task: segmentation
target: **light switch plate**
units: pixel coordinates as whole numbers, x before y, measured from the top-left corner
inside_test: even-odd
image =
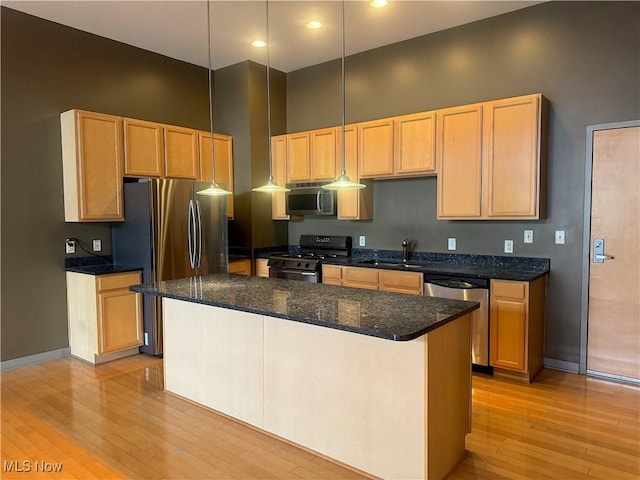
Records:
[[[366,240],[364,235],[360,235],[359,238],[359,245],[360,247],[364,247],[366,244]]]
[[[507,253],[513,253],[513,240],[505,240],[504,243],[504,252]]]
[[[555,233],[555,244],[565,244],[565,231],[563,230],[556,230]]]
[[[533,230],[524,230],[524,240],[523,240],[525,244],[532,244],[533,242]]]
[[[96,252],[100,252],[101,250],[101,240],[99,239],[94,239],[93,242],[93,251]]]
[[[457,247],[456,246],[456,238],[448,238],[448,250],[453,251],[455,251]]]

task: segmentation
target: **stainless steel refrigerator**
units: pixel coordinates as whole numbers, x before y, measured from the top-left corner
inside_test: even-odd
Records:
[[[185,180],[161,179],[142,179],[136,182],[124,184],[124,199],[125,221],[112,226],[112,249],[114,263],[143,267],[143,283],[154,284],[161,281],[228,271],[228,237],[225,197],[197,196],[196,191],[206,188],[208,184]],[[162,355],[162,299],[144,294],[143,303],[144,327],[144,345],[140,348],[142,352],[158,356]]]

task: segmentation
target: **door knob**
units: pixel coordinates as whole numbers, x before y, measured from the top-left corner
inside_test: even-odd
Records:
[[[611,260],[615,257],[604,254],[604,239],[594,239],[593,244],[593,263],[604,263],[605,260]]]

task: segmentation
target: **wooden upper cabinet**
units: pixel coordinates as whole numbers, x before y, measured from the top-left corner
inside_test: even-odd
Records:
[[[341,129],[335,128],[329,128],[310,131],[310,179],[313,181],[319,181],[326,180],[331,181],[337,177],[336,168],[337,158],[336,152],[337,138]]]
[[[346,190],[337,192],[337,216],[338,220],[364,220],[373,218],[373,185],[371,180],[360,180],[358,170],[359,170],[358,157],[358,144],[357,140],[358,130],[356,125],[347,125],[345,128],[345,169],[346,173],[352,181],[360,181],[367,185],[366,188],[358,190]],[[342,129],[338,128],[338,140],[336,144],[336,156],[340,161],[337,168],[339,172],[342,168]]]
[[[394,121],[395,134],[394,141],[395,146],[394,165],[394,174],[399,175],[420,175],[435,174],[436,170],[435,149],[436,112],[432,111],[396,117]]]
[[[214,133],[214,138],[213,142],[214,146],[215,180],[219,185],[233,193],[233,160],[232,137],[227,135]],[[199,157],[199,170],[198,180],[204,182],[212,183],[213,177],[211,155],[211,136],[210,132],[198,131]],[[227,205],[227,214],[228,218],[233,219],[234,215],[234,199],[232,195],[226,197]]]
[[[88,221],[115,221],[123,219],[123,204],[122,183],[123,161],[122,121],[121,117],[77,110],[71,110],[61,114],[61,129],[64,193],[65,221],[71,222]]]
[[[486,216],[492,218],[523,218],[535,219],[539,218],[544,207],[544,190],[540,189],[547,183],[541,181],[546,166],[545,155],[541,155],[541,149],[546,143],[546,137],[543,138],[542,117],[545,99],[539,94],[488,102],[484,106],[484,145],[483,160],[486,170]]]
[[[124,176],[133,177],[162,177],[164,164],[163,132],[162,125],[157,123],[128,118],[123,118],[124,144]]]
[[[437,124],[436,155],[438,176],[437,181],[437,204],[438,218],[480,218],[481,214],[482,176],[482,104],[476,104],[467,106],[445,109],[437,112]]]
[[[197,131],[186,128],[168,125],[164,125],[164,173],[167,178],[188,179],[197,179],[199,174],[198,140]]]
[[[394,169],[394,147],[393,143],[394,124],[392,119],[383,119],[374,121],[358,123],[358,130],[360,177],[376,177],[393,175]]]
[[[301,133],[289,134],[287,137],[287,155],[286,159],[287,177],[286,183],[307,182],[311,180],[310,149],[310,132],[299,132]]]
[[[274,180],[278,185],[283,186],[286,184],[287,170],[287,157],[288,135],[275,136],[271,138],[272,152],[271,164],[272,166],[272,173]],[[289,220],[290,216],[286,214],[285,192],[271,194],[272,208],[272,219],[277,220]]]

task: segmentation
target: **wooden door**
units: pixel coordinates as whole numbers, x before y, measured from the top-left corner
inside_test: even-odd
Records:
[[[165,175],[167,178],[188,179],[197,179],[199,174],[198,155],[198,146],[197,133],[195,130],[179,127],[166,125],[164,128],[164,141]]]
[[[490,362],[492,366],[505,368],[525,373],[527,369],[527,358],[528,354],[527,347],[528,291],[528,284],[523,282],[499,281],[494,279],[491,283],[490,318]]]
[[[640,126],[607,130],[598,130],[593,133],[593,153],[589,291],[588,312],[587,371],[640,379],[640,154]],[[604,239],[604,254],[614,257],[595,264],[593,260],[594,239]]]
[[[541,179],[541,95],[537,94],[485,103],[483,107],[483,163],[485,170],[486,192],[486,217],[539,219],[539,198]]]
[[[287,157],[286,161],[287,171],[287,183],[304,182],[309,181],[311,177],[310,162],[310,137],[309,132],[294,133],[287,136]]]
[[[285,186],[287,173],[286,167],[287,159],[287,135],[273,136],[271,140],[272,145],[271,160],[273,180],[280,186]],[[289,220],[289,216],[286,212],[285,196],[284,192],[272,193],[272,219],[277,220]]]
[[[328,129],[315,130],[310,132],[311,153],[310,158],[311,180],[316,181],[328,180],[331,181],[336,178],[336,159],[337,128],[326,128]]]
[[[163,177],[164,156],[163,147],[163,132],[162,125],[157,123],[128,118],[123,118],[124,142],[124,161],[125,165],[124,172],[124,176],[135,177]]]
[[[436,173],[435,148],[435,132],[436,116],[435,112],[424,112],[415,114],[398,117],[394,120],[395,124],[395,173],[403,175],[432,174]]]
[[[123,219],[122,171],[122,130],[120,117],[76,110],[71,110],[61,114],[61,120],[65,221],[111,221]]]
[[[359,159],[360,165],[360,177],[369,177],[392,176],[394,165],[393,119],[382,119],[358,124]]]
[[[482,104],[472,105],[441,110],[437,114],[437,126],[436,155],[438,176],[437,177],[437,204],[438,218],[447,219],[478,218],[482,215],[481,207],[482,185]]]
[[[233,167],[232,138],[231,136],[214,133],[214,151],[215,173],[215,179],[218,184],[229,191],[233,193]],[[198,133],[199,143],[199,163],[200,171],[198,179],[204,182],[212,182],[213,176],[211,158],[211,133],[202,131]],[[227,197],[227,215],[229,219],[233,219],[234,213],[233,194]]]

